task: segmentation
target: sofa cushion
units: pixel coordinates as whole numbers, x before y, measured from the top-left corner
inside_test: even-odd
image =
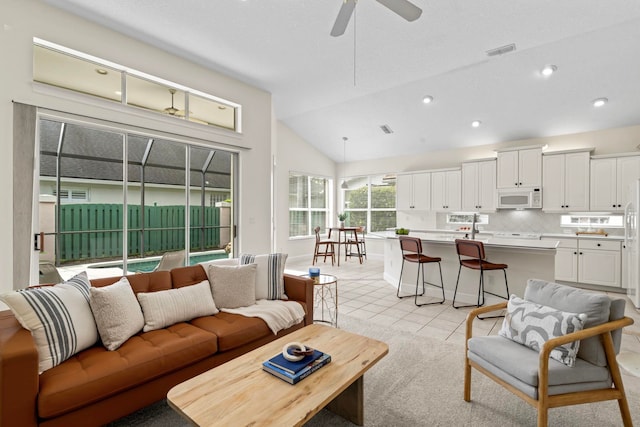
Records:
[[[256,299],[268,299],[272,300],[279,299],[288,299],[284,289],[284,273],[285,265],[288,255],[283,253],[274,253],[261,255],[244,254],[240,256],[240,264],[250,264],[257,263],[256,288],[255,295]]]
[[[10,307],[20,324],[33,335],[38,350],[39,362],[39,371],[43,372],[61,363],[78,352],[95,344],[98,338],[97,329],[89,303],[90,297],[90,284],[86,272],[82,272],[62,284],[51,286],[29,288],[3,295],[1,299]]]
[[[197,317],[212,315],[219,312],[214,302],[211,292],[209,282],[205,280],[197,284],[169,290],[145,293],[138,293],[137,296],[141,306],[145,321],[143,331],[146,332],[162,328],[174,324],[178,322],[187,321]]]
[[[135,274],[126,276],[135,294],[141,292],[151,292],[170,289],[172,288],[172,277],[169,271],[157,271],[149,273]],[[101,278],[91,280],[91,285],[95,287],[100,287],[110,285],[120,280],[122,276],[117,277]]]
[[[144,325],[144,317],[140,306],[127,278],[123,276],[121,280],[112,285],[101,287],[92,287],[90,304],[102,343],[109,350],[115,350],[130,337],[141,331]]]
[[[209,261],[206,261],[199,263],[203,268],[207,275],[208,280],[211,282],[210,272],[208,267],[212,265],[221,266],[236,266],[240,264],[239,258],[223,258]]]
[[[211,316],[194,319],[190,322],[193,325],[215,334],[218,338],[218,347],[219,351],[227,351],[244,345],[267,336],[273,336],[273,334],[263,320],[253,317],[246,317],[241,315],[221,312],[215,316]]]
[[[583,313],[579,314],[566,312],[524,300],[512,294],[507,304],[507,313],[498,334],[530,348],[540,352],[545,342],[553,338],[582,330],[587,316]],[[575,359],[581,341],[577,340],[559,346],[551,350],[550,357],[572,367],[575,365]]]
[[[209,265],[209,273],[211,288],[214,300],[219,308],[234,308],[250,306],[256,304],[256,276],[257,264],[247,264],[249,265],[227,266]]]
[[[611,299],[605,294],[593,292],[555,283],[537,279],[529,279],[524,294],[525,300],[555,308],[559,310],[587,314],[587,319],[584,323],[584,329],[607,322],[610,316]],[[582,339],[577,356],[599,366],[606,366],[607,362],[605,352],[599,336]]]
[[[40,376],[40,390],[38,400],[38,415],[44,418],[54,417],[95,402],[166,374],[190,365],[213,355],[217,350],[217,337],[209,332],[186,323],[179,323],[163,329],[141,333],[129,339],[115,351],[107,351],[103,346],[94,346],[78,354],[58,366],[47,371]]]

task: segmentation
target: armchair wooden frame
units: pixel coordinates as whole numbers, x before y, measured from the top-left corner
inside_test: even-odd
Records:
[[[548,410],[552,408],[617,399],[624,427],[629,427],[633,425],[611,335],[612,331],[628,326],[634,323],[633,319],[626,317],[608,322],[559,337],[548,340],[540,351],[538,377],[538,399],[534,399],[496,376],[490,372],[468,359],[468,341],[472,336],[472,330],[473,320],[480,314],[507,308],[507,302],[478,308],[471,311],[466,318],[465,349],[464,398],[468,403],[471,399],[471,367],[487,376],[537,409],[538,413],[537,426],[544,427],[548,425]],[[560,345],[598,335],[601,336],[609,369],[613,380],[613,386],[609,388],[553,395],[548,396],[548,375],[549,357],[551,350]]]

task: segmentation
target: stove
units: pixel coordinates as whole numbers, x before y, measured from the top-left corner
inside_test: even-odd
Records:
[[[493,235],[494,238],[513,239],[521,239],[540,240],[541,236],[541,233],[525,232],[495,232]]]

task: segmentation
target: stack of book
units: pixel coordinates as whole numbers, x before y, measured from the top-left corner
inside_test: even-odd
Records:
[[[302,360],[294,362],[286,360],[281,353],[264,362],[263,363],[263,370],[291,384],[295,384],[305,378],[331,361],[331,356],[318,350],[314,350],[313,354],[304,357]]]

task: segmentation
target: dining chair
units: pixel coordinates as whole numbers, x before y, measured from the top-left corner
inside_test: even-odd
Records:
[[[317,226],[314,228],[315,238],[316,236],[312,265],[314,265],[319,257],[324,257],[323,262],[327,263],[326,262],[327,257],[330,256],[332,261],[332,266],[334,265],[335,257],[335,246],[336,242],[332,240],[328,239],[323,240],[320,235],[320,228],[321,227]]]
[[[364,257],[366,260],[366,251],[365,234],[366,226],[359,226],[354,229],[351,235],[347,239],[345,243],[345,261],[347,257],[356,256],[358,257],[361,265]],[[357,251],[353,251],[353,247],[354,245]]]

